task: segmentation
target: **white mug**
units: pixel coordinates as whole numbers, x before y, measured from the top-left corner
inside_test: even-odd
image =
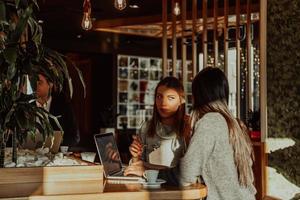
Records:
[[[143,177],[145,178],[148,183],[156,183],[159,171],[160,170],[145,170],[144,174],[143,172]]]
[[[63,153],[67,153],[68,152],[68,148],[70,147],[66,146],[60,146],[60,151]]]

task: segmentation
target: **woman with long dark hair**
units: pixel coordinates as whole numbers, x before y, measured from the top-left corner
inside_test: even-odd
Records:
[[[154,96],[155,100],[154,99],[153,113],[152,117],[149,121],[145,122],[141,129],[138,137],[134,137],[134,140],[129,149],[133,157],[132,162],[143,161],[146,168],[159,169],[176,166],[183,155],[185,151],[189,133],[187,129],[187,125],[188,119],[185,113],[185,105],[184,88],[178,79],[174,77],[166,77],[160,81],[156,87]],[[135,168],[128,168],[129,171]]]
[[[194,100],[191,121],[193,129],[193,135],[188,149],[180,164],[180,183],[183,185],[188,185],[197,181],[197,178],[201,176],[208,189],[208,193],[207,200],[254,200],[256,191],[253,185],[254,178],[252,170],[253,152],[251,141],[247,133],[247,128],[238,120],[232,115],[228,108],[228,102],[229,90],[228,81],[224,73],[218,68],[212,68],[208,67],[199,72],[192,82],[192,92]]]

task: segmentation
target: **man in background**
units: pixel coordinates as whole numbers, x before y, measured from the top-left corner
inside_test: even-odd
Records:
[[[71,104],[67,99],[62,92],[57,94],[54,90],[54,85],[44,74],[39,74],[38,78],[36,93],[37,98],[36,102],[37,106],[42,107],[57,118],[64,132],[63,138],[62,145],[69,146],[75,146],[79,143],[80,139],[80,135],[79,131],[71,105]],[[54,130],[59,130],[55,122],[50,118],[50,122]]]

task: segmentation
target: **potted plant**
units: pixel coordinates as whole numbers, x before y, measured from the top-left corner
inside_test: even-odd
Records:
[[[66,63],[63,56],[57,52],[47,48],[42,45],[42,28],[37,22],[34,17],[34,11],[38,9],[38,5],[36,0],[5,0],[0,2],[0,167],[4,167],[4,157],[6,144],[9,137],[12,137],[13,157],[13,162],[17,162],[17,153],[16,151],[17,143],[22,143],[26,138],[29,133],[33,138],[37,130],[45,137],[54,133],[48,118],[52,118],[59,124],[56,118],[43,109],[36,106],[33,102],[36,98],[35,93],[38,74],[41,71],[51,77],[55,86],[58,90],[62,90],[64,82],[68,83],[71,97],[73,91],[71,82]],[[77,70],[84,87],[82,76],[77,68]]]

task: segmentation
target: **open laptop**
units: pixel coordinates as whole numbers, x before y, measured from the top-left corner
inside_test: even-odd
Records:
[[[106,179],[111,180],[122,180],[121,182],[127,181],[130,182],[142,182],[143,178],[136,176],[124,176],[123,172],[125,168],[122,164],[119,152],[116,143],[113,133],[102,133],[98,134],[95,134],[94,137],[95,142],[100,160],[103,166],[104,170],[104,175]]]

